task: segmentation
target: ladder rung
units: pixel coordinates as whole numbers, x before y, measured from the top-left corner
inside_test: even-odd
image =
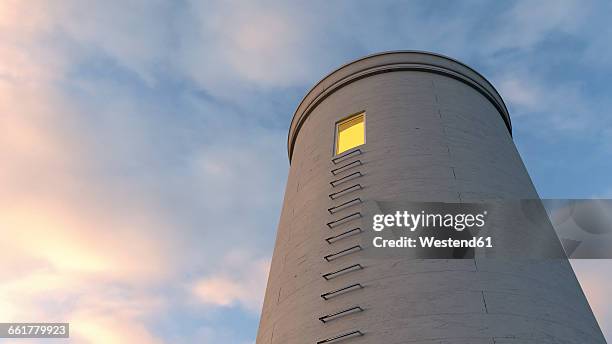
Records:
[[[364,267],[360,264],[353,264],[353,265],[337,270],[333,272],[327,273],[321,276],[326,280],[330,280],[345,274],[355,271],[364,269]]]
[[[362,231],[360,227],[356,227],[356,228],[351,229],[334,236],[329,237],[325,239],[329,244],[331,244],[335,242],[351,236],[354,235],[361,233]]]
[[[363,289],[364,288],[360,283],[356,283],[336,290],[319,295],[325,300],[329,300],[331,298],[359,289]]]
[[[360,190],[364,188],[360,185],[362,184],[356,184],[351,186],[337,192],[330,194],[329,195],[330,199],[334,200],[347,194],[353,191]]]
[[[332,214],[336,213],[348,207],[362,203],[362,200],[359,198],[355,198],[353,199],[336,206],[329,208],[328,207],[328,211],[331,215]]]
[[[328,344],[335,343],[342,340],[347,339],[354,337],[363,336],[364,334],[360,330],[356,330],[354,331],[353,331],[337,335],[317,342],[316,344]]]
[[[343,183],[362,176],[364,175],[359,171],[356,171],[344,177],[331,181],[330,184],[333,187],[335,187]]]
[[[332,163],[337,164],[350,158],[351,157],[361,155],[362,153],[361,149],[356,149],[345,153],[332,159]]]
[[[352,314],[365,311],[364,310],[364,309],[359,306],[356,306],[330,314],[319,317],[319,320],[324,323]]]
[[[338,174],[350,169],[354,167],[362,165],[362,164],[361,160],[356,160],[354,161],[349,163],[332,170],[331,171],[332,174],[334,175],[338,175]]]
[[[329,222],[326,224],[329,228],[333,228],[352,220],[357,218],[361,218],[362,216],[360,212],[355,212],[339,219],[331,222]]]
[[[343,250],[324,256],[324,259],[329,262],[338,258],[352,253],[357,252],[362,250],[362,247],[359,245],[355,245]]]

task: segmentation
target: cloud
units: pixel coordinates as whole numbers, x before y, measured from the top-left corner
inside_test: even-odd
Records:
[[[83,343],[159,343],[148,327],[145,314],[156,314],[158,302],[152,289],[168,276],[170,257],[163,237],[167,224],[150,202],[138,195],[124,193],[121,184],[99,174],[97,160],[115,153],[98,149],[88,135],[76,129],[86,116],[78,110],[79,104],[68,96],[59,85],[66,82],[65,75],[75,60],[60,42],[55,41],[58,19],[52,16],[56,9],[10,1],[0,3],[0,55],[0,158],[3,162],[0,171],[0,255],[0,317],[1,321],[68,321],[72,323],[73,340]]]
[[[248,344],[255,344],[255,340],[242,340],[236,336],[236,333],[234,332],[212,327],[201,327],[198,331],[194,337],[189,339],[189,342],[200,343],[225,343]]]
[[[171,28],[172,13],[173,7],[170,1],[159,0],[147,1],[140,0],[120,1],[99,1],[88,3],[72,0],[65,0],[48,7],[49,14],[53,21],[56,35],[60,34],[64,42],[56,42],[54,48],[61,48],[66,57],[76,61],[86,57],[108,58],[125,70],[134,73],[150,86],[155,85],[157,68],[167,61],[167,48],[171,43],[174,37]]]
[[[53,27],[53,18],[48,14],[49,6],[42,4],[35,6],[16,0],[8,0],[0,2],[0,57],[0,79],[3,83],[20,82],[26,83],[31,86],[43,85],[57,76],[58,72],[63,71],[66,65],[62,56],[38,41],[41,36],[48,35]],[[25,17],[23,13],[29,13]]]
[[[199,273],[203,287],[209,277],[243,287],[230,296],[229,302],[256,314],[265,288],[267,262],[258,251],[242,269],[227,261],[229,273],[210,269],[228,248],[219,232],[230,237],[261,238],[262,228],[274,232],[267,219],[248,219],[267,212],[277,214],[271,204],[278,205],[285,171],[273,168],[281,161],[286,166],[282,135],[277,130],[262,128],[256,121],[244,122],[236,111],[222,104],[213,109],[189,89],[164,103],[159,98],[170,94],[156,90],[159,63],[167,58],[167,43],[155,31],[164,13],[164,3],[157,3],[135,22],[119,3],[97,3],[94,11],[77,2],[66,2],[49,8],[2,2],[0,12],[2,32],[0,70],[0,159],[5,162],[0,170],[0,236],[11,240],[0,240],[0,317],[1,321],[70,321],[73,341],[87,343],[160,343],[166,341],[152,325],[167,311],[193,299],[192,289],[182,290],[174,285],[192,282],[184,277]],[[113,79],[126,74],[139,80],[132,84]],[[16,13],[33,13],[26,21],[15,20]],[[261,247],[235,246],[236,250],[262,251]],[[131,3],[132,12],[150,5]],[[95,13],[95,19],[88,15],[71,18],[76,13]],[[206,343],[218,337],[207,332]],[[201,302],[202,309],[210,309],[210,302]],[[230,337],[241,341],[246,334]],[[250,170],[248,178],[237,178]],[[217,128],[207,126],[216,121]],[[214,303],[212,308],[224,306]]]
[[[69,112],[69,107],[57,106],[61,102],[51,90],[39,90],[31,93],[27,82],[0,82],[2,89],[2,124],[0,128],[0,160],[7,162],[0,173],[0,249],[0,268],[4,273],[0,280],[0,320],[5,321],[71,321],[74,340],[87,343],[118,343],[129,342],[156,343],[142,319],[132,311],[147,304],[155,293],[146,287],[156,285],[170,273],[164,241],[158,239],[163,231],[164,221],[157,216],[154,209],[143,207],[143,203],[134,198],[120,200],[110,191],[101,189],[114,188],[113,184],[89,174],[79,151],[86,148],[77,132],[67,136],[61,125]],[[125,213],[121,206],[129,207],[134,214]],[[108,290],[119,290],[115,295]]]
[[[213,96],[240,103],[235,94],[246,95],[263,90],[299,85],[312,79],[312,71],[325,60],[324,55],[318,55],[316,49],[310,50],[306,48],[314,45],[313,38],[308,31],[317,29],[312,24],[311,14],[306,8],[302,11],[300,5],[274,1],[265,1],[256,3],[233,1],[214,1],[210,2],[188,1],[182,13],[181,22],[176,22],[178,48],[172,62],[172,68],[185,77],[192,80],[200,87]]]
[[[166,306],[160,298],[145,295],[136,290],[126,293],[123,289],[109,288],[104,291],[97,290],[97,294],[92,297],[84,297],[79,300],[80,304],[69,315],[71,330],[71,338],[76,341],[95,344],[100,343],[132,343],[155,344],[161,343],[165,341],[153,333],[147,324],[153,314],[163,311]]]
[[[581,84],[577,82],[567,82],[559,84],[550,84],[535,72],[516,71],[495,77],[498,88],[510,108],[513,118],[519,120],[523,127],[539,133],[544,127],[556,134],[560,132],[572,134],[580,134],[597,129],[597,121],[593,119],[593,114],[597,113],[597,108],[585,100],[587,97]]]
[[[535,2],[522,0],[514,2],[509,10],[500,12],[496,17],[499,23],[490,33],[484,48],[493,53],[508,49],[516,49],[529,51],[554,34],[565,33],[575,33],[579,31],[580,26],[587,17],[587,10],[582,2],[574,0],[564,0],[560,1],[550,0]]]
[[[122,193],[113,191],[114,185],[107,180],[100,179],[88,169],[96,160],[83,157],[82,152],[96,150],[89,146],[79,132],[70,130],[71,125],[78,117],[61,93],[57,92],[51,84],[36,84],[30,80],[0,79],[0,111],[3,115],[0,131],[0,160],[7,162],[0,172],[0,226],[3,235],[12,239],[0,241],[0,265],[6,270],[12,267],[4,264],[20,258],[27,264],[36,261],[62,272],[104,273],[115,276],[154,276],[160,273],[165,265],[160,245],[145,235],[145,231],[163,227],[163,222],[136,197],[129,199],[124,198],[121,205],[127,207],[133,206],[131,215],[109,204],[108,200]],[[141,214],[151,213],[147,218]],[[134,247],[134,241],[140,244]]]
[[[508,103],[518,107],[523,107],[531,110],[537,108],[541,99],[542,94],[541,90],[537,88],[533,85],[518,78],[510,77],[509,78],[503,79],[498,86],[498,88]]]
[[[267,259],[255,259],[243,253],[234,252],[228,254],[216,272],[211,275],[201,278],[194,282],[192,289],[193,293],[198,300],[203,303],[226,307],[238,305],[251,312],[259,313],[262,305],[270,263]]]

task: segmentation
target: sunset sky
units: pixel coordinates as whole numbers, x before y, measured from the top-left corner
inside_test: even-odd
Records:
[[[429,50],[457,58],[483,73],[498,89],[508,105],[514,126],[514,140],[542,198],[612,198],[612,139],[612,48],[611,1],[510,1],[502,3],[483,1],[337,1],[279,2],[162,0],[46,1],[0,0],[0,309],[0,322],[71,322],[71,340],[45,341],[56,343],[254,343],[288,167],[286,137],[290,119],[300,99],[315,82],[341,64],[370,53],[400,49]],[[603,331],[612,339],[612,301],[609,296],[612,272],[610,261],[573,261]],[[10,343],[38,343],[35,339]]]

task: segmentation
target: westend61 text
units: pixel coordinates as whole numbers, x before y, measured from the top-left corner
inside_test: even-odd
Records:
[[[415,247],[427,248],[489,248],[493,247],[492,238],[490,237],[473,237],[470,239],[454,239],[450,238],[444,239],[437,239],[434,237],[419,237],[418,240],[414,238],[404,237],[397,239],[384,239],[381,237],[375,237],[373,240],[373,246],[377,248],[417,248]]]

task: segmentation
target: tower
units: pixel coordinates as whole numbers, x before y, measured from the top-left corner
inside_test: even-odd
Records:
[[[298,106],[291,123],[288,139],[290,169],[257,340],[257,344],[408,343],[429,344],[606,343],[568,261],[564,257],[552,259],[525,259],[509,256],[499,259],[475,256],[462,259],[427,259],[375,258],[367,252],[372,249],[363,243],[364,232],[368,230],[363,208],[367,201],[401,204],[406,201],[463,203],[490,200],[514,200],[539,199],[536,191],[512,141],[510,117],[501,97],[492,85],[476,71],[458,61],[432,53],[404,51],[377,54],[348,63],[328,75],[313,87]],[[533,235],[546,238],[554,248],[558,243],[551,229],[521,237],[510,235],[505,239],[524,245]]]

